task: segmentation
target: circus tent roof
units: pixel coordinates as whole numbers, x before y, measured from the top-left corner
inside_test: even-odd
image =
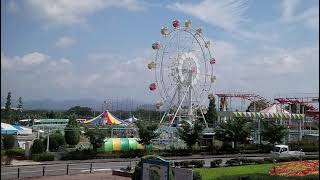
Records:
[[[133,116],[134,117],[131,117],[127,119],[124,120],[124,121],[132,123],[133,122],[137,121],[138,119],[137,118]]]
[[[97,125],[101,124],[112,125],[112,124],[119,125],[127,125],[127,123],[111,114],[110,112],[106,111],[102,113],[98,116],[92,119],[86,121],[83,123],[91,123]]]
[[[265,113],[281,113],[290,114],[290,113],[282,108],[281,107],[279,104],[273,104],[273,105],[267,108],[260,111],[260,112]]]

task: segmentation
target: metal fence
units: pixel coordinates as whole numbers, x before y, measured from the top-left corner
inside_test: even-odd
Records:
[[[99,171],[111,171],[111,168],[107,168],[105,167],[106,163],[81,163],[79,164],[65,164],[43,165],[22,166],[16,167],[1,167],[1,179],[15,179],[31,177],[50,176],[72,175],[86,173],[91,173]],[[121,167],[126,167],[126,164]],[[119,167],[121,166],[117,166],[115,167]]]

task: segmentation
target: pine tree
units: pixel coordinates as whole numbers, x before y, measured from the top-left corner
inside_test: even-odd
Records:
[[[218,117],[217,114],[216,110],[215,99],[213,95],[210,95],[208,96],[209,100],[209,105],[207,113],[205,116],[207,122],[209,127],[216,126],[217,124]]]
[[[17,108],[22,109],[23,106],[22,97],[19,97],[18,101],[18,105]]]
[[[67,125],[65,129],[65,137],[66,143],[72,146],[77,145],[79,143],[80,139],[80,134],[79,125],[77,121],[76,120],[76,116],[75,114],[71,114],[73,115],[69,116],[69,120]]]
[[[11,115],[10,117],[11,113],[11,92],[8,92],[6,104],[5,102],[5,118],[6,122],[10,123],[8,122],[10,122]]]

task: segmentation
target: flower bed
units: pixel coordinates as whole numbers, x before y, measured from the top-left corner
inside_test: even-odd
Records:
[[[289,176],[301,176],[314,175],[319,174],[319,160],[306,160],[304,161],[298,161],[282,163],[274,168],[271,169],[270,175]]]

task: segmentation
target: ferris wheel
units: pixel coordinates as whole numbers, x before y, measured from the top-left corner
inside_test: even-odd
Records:
[[[203,30],[200,28],[192,28],[192,24],[190,20],[185,21],[184,26],[180,26],[180,21],[175,19],[172,23],[172,28],[162,27],[160,31],[162,40],[152,43],[152,49],[156,50],[155,59],[148,64],[148,68],[155,73],[155,81],[148,86],[151,91],[159,91],[162,99],[157,102],[156,105],[157,109],[166,108],[165,114],[161,117],[160,124],[168,121],[171,126],[174,122],[178,123],[185,120],[191,123],[195,121],[199,117],[198,115],[202,116],[207,127],[204,115],[203,103],[216,79],[215,72],[215,65],[216,61],[210,50],[210,41],[205,40],[203,36]]]

